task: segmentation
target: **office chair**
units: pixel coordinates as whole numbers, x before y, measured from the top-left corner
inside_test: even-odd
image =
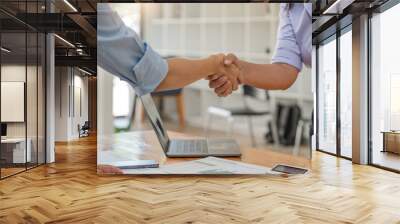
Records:
[[[262,116],[266,117],[272,128],[271,132],[272,132],[273,139],[275,144],[279,144],[279,139],[277,134],[277,130],[276,123],[274,120],[274,114],[272,110],[272,106],[270,98],[268,91],[265,91],[265,99],[260,99],[257,93],[257,89],[251,86],[243,85],[242,88],[243,92],[242,97],[243,102],[243,106],[238,108],[227,108],[216,106],[212,106],[208,107],[207,114],[204,131],[206,135],[212,123],[213,116],[223,117],[227,120],[228,124],[226,131],[226,135],[232,135],[234,122],[234,117],[246,117],[250,133],[252,146],[255,147],[256,143],[253,126],[252,119],[254,117],[258,117]],[[262,103],[266,103],[269,109],[259,110],[252,109],[248,101],[251,99],[256,100]]]
[[[85,121],[85,122],[81,127],[78,123],[79,137],[79,138],[82,137],[87,137],[89,134],[90,125],[89,121]]]

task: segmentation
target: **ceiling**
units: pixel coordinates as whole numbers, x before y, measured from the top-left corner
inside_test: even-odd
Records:
[[[96,74],[96,5],[98,1],[94,0],[71,0],[67,1],[61,0],[51,0],[50,7],[46,7],[45,1],[35,1],[1,0],[0,5],[0,24],[2,32],[2,45],[12,50],[5,58],[10,61],[16,62],[24,60],[26,55],[28,59],[34,57],[37,48],[31,43],[32,35],[28,34],[26,39],[25,36],[26,31],[35,33],[52,32],[56,33],[55,43],[56,65],[69,66],[78,66]],[[48,13],[49,8],[53,8],[52,13]],[[28,45],[24,42],[27,41]]]
[[[312,30],[313,34],[313,44],[316,44],[329,37],[336,33],[336,31],[341,29],[347,26],[352,23],[353,18],[373,10],[389,1],[387,0],[316,0],[313,5],[313,26]]]
[[[45,0],[39,1],[27,1],[9,0],[1,0],[0,5],[0,20],[2,31],[15,33],[23,31],[28,28],[42,32],[54,32],[62,38],[56,38],[55,42],[56,46],[56,63],[59,65],[84,66],[93,71],[96,71],[96,33],[97,19],[96,4],[102,2],[132,2],[134,1],[108,0],[50,0],[53,13],[48,13],[49,7],[46,10]],[[351,18],[367,10],[370,10],[384,4],[388,0],[317,0],[307,1],[299,0],[298,2],[313,2],[313,41],[314,43],[336,32],[338,21],[345,21],[345,16],[351,24]],[[327,9],[332,8],[335,4],[338,9],[338,13],[326,13]],[[14,40],[16,47],[24,43],[19,43],[20,39],[19,37],[12,38],[10,34],[10,38]],[[143,2],[163,2],[163,0],[156,1],[140,1]],[[75,46],[74,47],[62,40],[63,39]],[[342,27],[346,25],[346,22],[341,22]],[[255,0],[252,2],[257,2],[260,0]]]

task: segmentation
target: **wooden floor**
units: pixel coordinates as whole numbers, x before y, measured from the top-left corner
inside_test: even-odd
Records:
[[[389,152],[383,152],[375,150],[373,156],[373,163],[379,165],[393,169],[398,170],[400,170],[400,155],[395,153]]]
[[[3,178],[17,173],[25,171],[26,169],[25,167],[21,168],[23,167],[11,168],[3,168],[5,167],[1,168],[1,177]]]
[[[400,175],[372,167],[353,165],[348,161],[320,153],[313,153],[313,171],[306,175],[287,178],[281,177],[242,176],[230,177],[159,177],[97,176],[96,171],[96,138],[90,137],[80,141],[57,145],[55,164],[43,166],[0,181],[0,223],[158,223],[366,223],[400,223]]]

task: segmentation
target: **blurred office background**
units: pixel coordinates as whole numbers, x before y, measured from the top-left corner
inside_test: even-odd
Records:
[[[96,72],[96,44],[97,0],[79,1],[53,1],[1,0],[0,4],[1,86],[1,119],[2,143],[0,147],[0,179],[47,162],[54,162],[54,141],[61,145],[88,135],[96,135],[97,119],[102,127],[98,132],[109,133],[149,128],[147,121],[142,122],[142,112],[139,101],[135,107],[133,90],[125,83],[102,71]],[[251,108],[273,113],[251,118],[257,148],[276,148],[271,144],[270,127],[267,123],[280,117],[282,105],[299,106],[302,119],[294,119],[295,135],[303,138],[303,147],[306,148],[311,107],[315,108],[315,148],[319,151],[349,159],[356,163],[369,164],[398,171],[399,167],[399,102],[396,97],[400,92],[399,72],[396,54],[399,50],[399,32],[395,29],[400,13],[398,1],[392,0],[347,2],[341,7],[348,9],[336,15],[328,16],[323,13],[332,13],[335,0],[324,0],[313,3],[313,63],[313,72],[305,68],[292,88],[286,91],[272,91],[268,101],[264,91],[256,91],[258,98],[249,100]],[[232,4],[113,4],[127,24],[134,29],[159,52],[164,56],[200,57],[219,52],[234,52],[242,58],[254,62],[268,63],[274,52],[278,23],[279,5],[263,3]],[[203,129],[210,113],[214,116],[208,131],[209,135],[222,136],[231,132],[242,144],[252,145],[249,118],[236,116],[232,121],[224,111],[212,107],[243,107],[243,92],[239,91],[227,98],[217,98],[203,80],[176,92],[170,93],[169,97],[155,97],[170,130],[178,130],[197,135],[204,135]],[[355,70],[355,57],[362,51],[367,59],[361,78],[368,79],[360,85],[352,80],[359,78]],[[368,32],[360,32],[360,22],[370,24]],[[361,47],[355,44],[362,38],[371,42]],[[365,91],[360,96],[356,95],[354,84]],[[281,142],[288,145],[283,148],[294,149],[293,142]],[[21,106],[16,110],[6,110],[11,106]],[[8,119],[6,115],[18,116],[18,119]],[[101,89],[97,97],[97,84]],[[355,144],[359,135],[363,137]],[[251,97],[252,91],[245,91]],[[102,100],[97,106],[97,98]],[[364,14],[358,19],[359,12]],[[101,117],[97,118],[97,109]],[[360,121],[353,125],[355,119]]]
[[[211,133],[215,136],[233,135],[238,137],[241,144],[250,145],[254,147],[262,147],[269,146],[290,151],[296,148],[296,152],[308,157],[309,129],[313,104],[312,77],[310,68],[305,68],[301,73],[293,86],[286,91],[268,91],[253,89],[240,90],[225,98],[217,97],[209,87],[207,80],[201,80],[179,91],[158,94],[154,97],[156,101],[169,130],[177,130],[200,135]],[[202,58],[217,53],[235,53],[239,58],[256,63],[270,63],[271,59],[274,54],[279,22],[279,4],[254,3],[250,4],[205,4],[196,3],[186,4],[182,3],[170,4],[114,4],[112,6],[129,26],[141,35],[143,39],[164,57],[175,57]],[[140,102],[135,103],[134,91],[129,85],[99,68],[98,73],[99,101],[99,134],[147,128]],[[246,105],[245,114],[250,116],[229,116],[233,112],[242,112]],[[306,149],[299,153],[298,148]]]

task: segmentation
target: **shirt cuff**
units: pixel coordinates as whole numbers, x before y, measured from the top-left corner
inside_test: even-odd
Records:
[[[136,80],[135,91],[139,96],[147,94],[155,90],[158,85],[163,81],[166,76],[168,72],[168,65],[166,60],[164,59],[157,53],[148,45],[145,42],[144,45],[145,50],[144,54],[137,64],[133,67],[134,76]]]
[[[283,49],[279,49],[278,47],[277,52],[272,59],[272,63],[283,63],[291,65],[295,67],[300,71],[302,70],[303,63],[299,56],[294,52],[292,52],[289,50]]]

